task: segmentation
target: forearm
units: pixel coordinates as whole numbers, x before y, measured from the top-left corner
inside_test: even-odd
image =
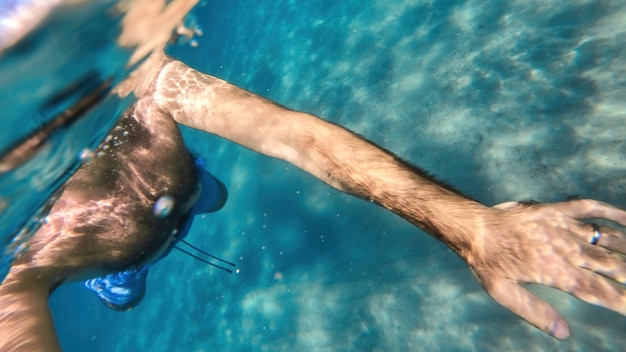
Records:
[[[483,222],[481,216],[485,207],[435,180],[423,171],[409,164],[387,151],[343,128],[323,121],[308,115],[298,130],[302,135],[294,142],[299,144],[295,149],[300,151],[294,158],[287,160],[316,176],[327,183],[342,191],[376,203],[394,212],[444,242],[458,253],[468,249],[477,234],[467,231]]]
[[[224,137],[261,153],[288,161],[317,177],[337,189],[377,203],[394,212],[443,241],[464,257],[469,248],[481,241],[479,228],[484,221],[485,207],[438,183],[421,171],[411,166],[384,150],[343,128],[310,115],[286,109],[272,102],[215,78],[187,68],[181,63],[173,62],[162,71],[155,97],[162,102],[163,108],[179,123]],[[181,78],[185,81],[184,87],[180,84]]]
[[[47,304],[48,298],[47,288],[39,287],[31,287],[27,289],[21,289],[11,282],[4,282],[0,287],[0,351],[26,351],[33,352],[40,351],[44,352],[61,351],[56,337],[51,314]]]
[[[454,190],[438,182],[421,170],[410,165],[389,152],[343,128],[308,115],[289,112],[282,117],[295,114],[299,116],[289,116],[289,120],[296,121],[298,127],[293,129],[291,141],[294,150],[298,150],[284,159],[311,173],[325,182],[342,191],[376,203],[394,212],[442,241],[465,257],[465,252],[480,235],[474,231],[483,221],[484,206],[465,197]]]

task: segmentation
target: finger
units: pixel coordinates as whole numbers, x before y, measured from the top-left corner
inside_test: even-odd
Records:
[[[520,203],[516,201],[508,201],[510,202],[506,202],[495,205],[492,207],[494,208],[502,210],[511,209],[516,207],[519,206]]]
[[[621,253],[626,255],[626,236],[620,231],[608,226],[602,226],[596,225],[600,233],[600,238],[596,241],[595,245],[601,247]],[[595,230],[591,224],[581,223],[580,226],[572,228],[572,232],[578,236],[583,242],[591,244]]]
[[[580,219],[601,218],[616,222],[626,227],[626,211],[623,210],[599,201],[588,199],[582,199],[580,200],[572,200],[564,202],[552,204],[549,206],[553,206],[558,210],[567,215],[573,218]]]
[[[593,245],[589,245],[583,247],[578,265],[582,268],[591,270],[613,279],[621,283],[626,283],[626,258],[621,255]]]
[[[514,282],[506,279],[501,279],[484,286],[488,293],[500,304],[532,325],[558,339],[567,339],[569,336],[569,326],[562,316],[550,305],[536,296],[526,289]]]
[[[580,269],[575,272],[554,283],[554,287],[569,293],[586,302],[613,310],[623,315],[626,315],[626,291],[623,286],[614,281],[597,274],[591,271],[583,269]]]
[[[596,243],[596,245],[624,254],[626,254],[626,236],[620,231],[610,227],[606,226],[599,226],[599,230],[601,234],[600,239]]]

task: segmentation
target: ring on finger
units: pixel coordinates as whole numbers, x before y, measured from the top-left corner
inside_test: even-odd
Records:
[[[596,245],[601,238],[602,236],[602,234],[598,225],[594,224],[591,224],[593,232],[593,234],[590,241],[590,244],[595,245]]]

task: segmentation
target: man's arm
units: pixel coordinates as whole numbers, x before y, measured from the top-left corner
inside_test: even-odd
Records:
[[[439,238],[454,249],[460,252],[469,246],[467,236],[454,228],[455,224],[434,215],[459,212],[449,218],[463,217],[465,221],[480,214],[487,208],[434,181],[423,172],[413,167],[386,151],[343,128],[308,114],[289,110],[268,100],[213,77],[199,73],[175,60],[163,70],[160,77],[177,77],[182,71],[190,75],[179,81],[158,79],[157,95],[164,108],[179,123],[223,137],[266,155],[285,160],[312,174],[328,184],[342,191],[378,203]],[[187,88],[175,84],[185,82]],[[448,237],[441,237],[440,233],[448,233]]]
[[[56,336],[51,313],[48,304],[48,298],[50,291],[46,281],[38,279],[18,280],[10,275],[0,286],[0,351],[13,351],[52,352],[61,350]]]
[[[221,136],[264,154],[289,161],[337,189],[377,203],[394,212],[444,242],[466,260],[479,281],[492,297],[504,306],[540,329],[558,338],[569,337],[567,322],[552,307],[523,288],[518,283],[541,283],[569,292],[586,301],[626,314],[626,295],[620,283],[626,279],[626,265],[622,256],[612,250],[624,251],[624,237],[617,231],[603,227],[605,249],[587,243],[593,232],[591,226],[576,220],[586,218],[605,218],[626,225],[626,212],[596,201],[584,200],[553,204],[532,204],[509,203],[493,208],[484,206],[437,182],[422,171],[409,165],[393,155],[347,130],[308,114],[292,111],[214,77],[200,73],[176,61],[168,61],[161,70],[152,94],[163,110],[181,124]]]

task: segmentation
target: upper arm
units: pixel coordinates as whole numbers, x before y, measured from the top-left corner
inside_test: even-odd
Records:
[[[153,96],[163,111],[167,113],[178,123],[226,138],[263,154],[285,160],[301,168],[334,187],[362,197],[368,196],[364,186],[359,184],[369,180],[354,180],[361,174],[360,169],[382,162],[393,162],[394,157],[389,153],[347,130],[341,127],[309,114],[293,111],[262,97],[235,86],[223,80],[199,72],[178,61],[172,60],[165,63],[154,86]]]
[[[304,129],[297,126],[305,120],[304,114],[287,109],[269,100],[240,88],[225,81],[197,71],[178,61],[169,61],[164,66],[158,77],[154,93],[155,101],[178,123],[220,136],[259,152],[270,156],[293,161],[294,155],[298,154],[297,145],[302,139]]]

